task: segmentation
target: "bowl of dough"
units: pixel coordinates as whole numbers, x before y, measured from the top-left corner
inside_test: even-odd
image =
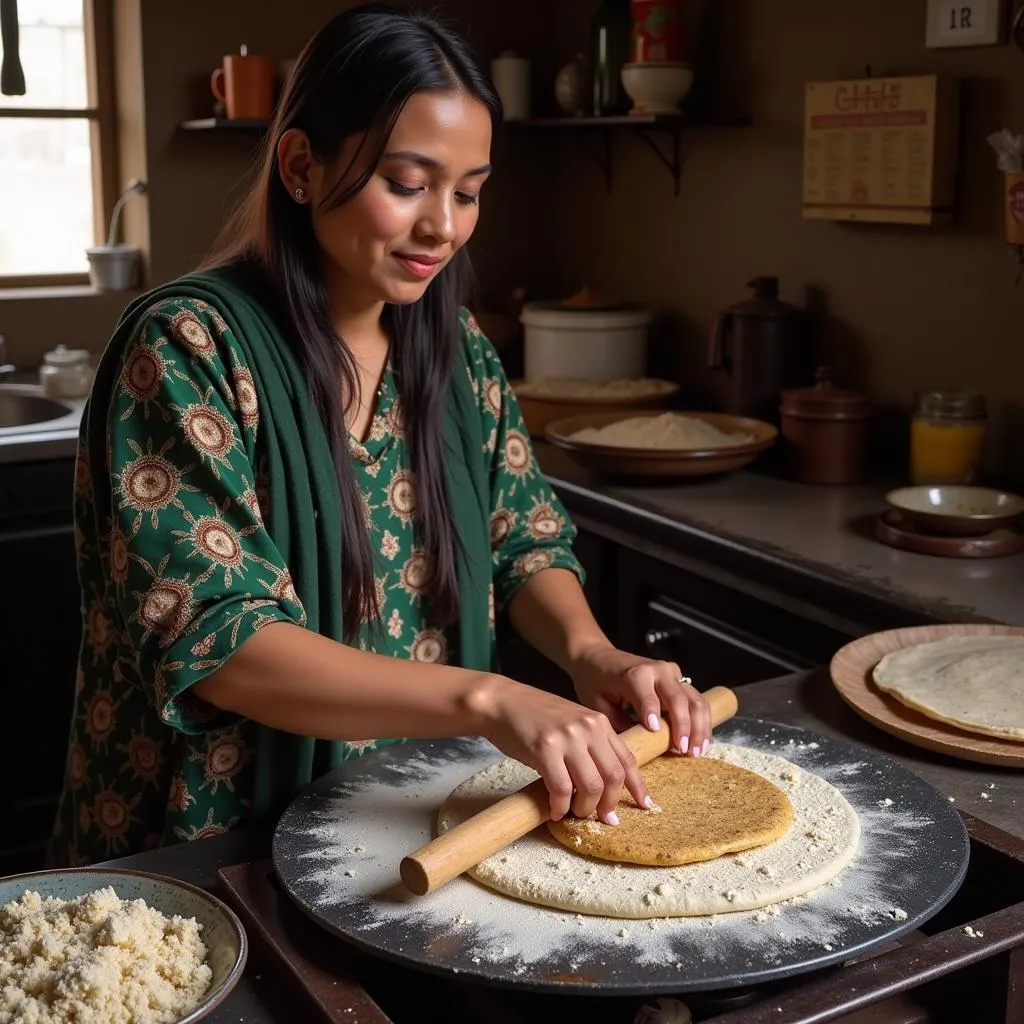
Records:
[[[511,385],[522,412],[527,429],[532,437],[543,438],[549,424],[566,418],[593,413],[620,411],[624,409],[660,409],[668,406],[680,389],[676,383],[656,378],[623,378],[601,379],[563,378],[534,378],[514,380]]]
[[[653,410],[591,413],[559,420],[547,426],[546,438],[585,467],[600,473],[620,476],[669,478],[723,474],[745,467],[776,442],[777,430],[772,424],[751,418],[722,413],[699,411],[662,411]]]
[[[189,1024],[207,1017],[222,1002],[241,977],[247,958],[247,939],[239,919],[222,901],[201,889],[170,877],[136,871],[83,868],[13,875],[0,881],[0,1022],[27,1020],[51,1021],[94,1020],[110,1024]]]

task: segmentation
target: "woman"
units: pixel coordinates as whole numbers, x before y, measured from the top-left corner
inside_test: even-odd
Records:
[[[634,761],[617,734],[631,708],[654,729],[667,712],[675,749],[700,755],[710,732],[707,705],[676,667],[615,650],[586,607],[572,550],[573,527],[539,472],[499,358],[459,303],[470,271],[465,245],[476,225],[500,103],[462,41],[427,16],[375,5],[353,8],[326,25],[301,54],[274,119],[261,174],[207,269],[157,289],[128,307],[101,361],[83,425],[76,484],[76,523],[85,626],[65,784],[50,860],[78,864],[218,832],[278,813],[298,788],[339,762],[401,738],[478,734],[539,771],[550,790],[552,816],[597,814],[611,824],[622,784],[642,806],[649,802]],[[494,610],[572,676],[580,704],[503,677],[494,671]]]

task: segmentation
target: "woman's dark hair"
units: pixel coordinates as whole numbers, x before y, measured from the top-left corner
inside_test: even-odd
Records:
[[[500,99],[463,40],[428,14],[373,3],[348,9],[324,26],[304,48],[286,84],[270,128],[259,177],[230,220],[206,266],[235,264],[256,272],[271,291],[295,339],[313,399],[326,430],[338,476],[344,536],[342,566],[342,614],[347,638],[353,637],[362,621],[375,621],[379,612],[374,576],[374,556],[347,445],[345,413],[358,398],[359,384],[353,359],[331,323],[327,292],[308,208],[294,201],[280,179],[276,142],[290,129],[300,129],[308,136],[315,158],[326,163],[337,157],[346,137],[365,133],[351,166],[366,160],[365,169],[352,180],[343,172],[334,191],[322,201],[331,209],[349,201],[366,185],[383,155],[396,120],[411,95],[424,91],[463,90],[486,106],[496,128],[501,117]],[[445,406],[458,343],[458,313],[472,278],[468,253],[462,247],[415,304],[385,306],[385,325],[391,337],[391,357],[403,408],[403,418],[419,500],[418,540],[436,559],[430,599],[435,613],[443,623],[455,620],[459,609],[457,574],[458,542],[452,531],[451,498],[445,487],[443,423]],[[339,380],[345,402],[338,402]]]

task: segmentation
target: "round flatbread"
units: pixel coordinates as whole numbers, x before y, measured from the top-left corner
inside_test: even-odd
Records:
[[[873,678],[878,687],[906,705],[933,719],[951,724],[967,731],[1024,742],[1024,636],[1002,635],[954,636],[893,651],[882,658],[873,671]]]
[[[859,846],[860,826],[856,811],[830,783],[776,756],[715,741],[707,757],[728,761],[768,779],[785,793],[794,808],[794,823],[782,838],[768,845],[709,861],[669,867],[626,865],[574,854],[541,827],[470,869],[469,875],[489,888],[528,902],[584,914],[637,919],[674,916],[696,916],[752,910],[802,895],[829,882],[852,860]],[[489,805],[538,778],[536,771],[508,758],[476,773],[453,790],[439,812],[438,829],[441,834]]]
[[[656,808],[652,813],[637,807],[631,796],[626,795],[616,808],[621,824],[612,827],[595,820],[570,817],[546,823],[555,839],[576,853],[621,863],[670,866],[704,861],[761,846],[781,838],[793,823],[794,814],[791,802],[784,792],[763,776],[718,758],[693,758],[667,754],[647,764],[641,771]]]

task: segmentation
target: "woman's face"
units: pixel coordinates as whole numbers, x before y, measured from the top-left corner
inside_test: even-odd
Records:
[[[324,255],[328,285],[337,300],[350,307],[382,302],[399,304],[415,302],[473,232],[478,220],[480,191],[490,171],[491,121],[485,105],[462,91],[414,93],[398,117],[382,158],[367,183],[351,200],[331,210],[319,204],[341,177],[358,176],[365,166],[359,157],[351,167],[361,138],[348,138],[335,162],[311,167],[310,180],[313,229]]]

